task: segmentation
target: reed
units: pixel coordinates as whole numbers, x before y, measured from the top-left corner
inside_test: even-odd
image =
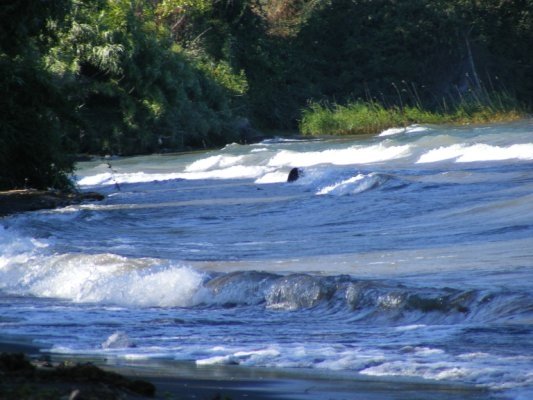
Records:
[[[397,105],[386,107],[374,100],[366,101],[359,100],[345,105],[312,102],[302,113],[299,127],[302,134],[307,135],[347,135],[370,134],[378,133],[388,128],[406,126],[413,124],[462,124],[512,121],[526,117],[525,108],[520,106],[514,98],[503,92],[490,92],[486,90],[468,91],[452,101],[444,99],[437,110],[429,110],[421,105],[416,90],[413,85],[413,89],[408,95],[415,99],[415,105],[407,105],[404,99]],[[397,95],[401,97],[399,89]]]
[[[346,135],[369,134],[377,133],[392,127],[405,126],[415,123],[444,123],[442,115],[429,112],[417,107],[406,107],[400,108],[396,107],[386,108],[378,102],[368,102],[358,101],[344,106],[336,104],[332,105],[313,103],[304,111],[300,123],[300,130],[303,135]]]

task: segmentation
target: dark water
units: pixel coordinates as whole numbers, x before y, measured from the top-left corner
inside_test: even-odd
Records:
[[[181,360],[202,365],[234,365],[281,370],[313,370],[350,376],[462,384],[489,389],[494,396],[526,400],[533,397],[533,123],[529,122],[468,128],[412,127],[361,140],[299,141],[273,140],[250,146],[231,145],[222,150],[206,153],[114,159],[79,164],[77,179],[82,189],[97,190],[107,195],[105,202],[7,217],[0,221],[0,334],[31,336],[57,353],[96,353],[128,360],[149,359]],[[302,168],[302,177],[292,184],[285,181],[291,167]]]

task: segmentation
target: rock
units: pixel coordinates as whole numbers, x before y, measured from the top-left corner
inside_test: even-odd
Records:
[[[0,358],[0,399],[17,400],[24,398],[39,399],[84,400],[111,400],[144,399],[154,397],[157,390],[152,383],[141,380],[133,380],[114,372],[106,371],[90,363],[82,364],[70,362],[64,362],[53,368],[36,367],[22,354],[13,354],[1,353]],[[29,392],[32,397],[27,397]]]
[[[293,182],[299,179],[301,173],[300,169],[295,167],[296,168],[292,168],[288,175],[287,182]]]
[[[4,375],[8,375],[15,374],[19,375],[30,376],[34,374],[35,368],[25,357],[23,353],[2,353],[0,356],[0,372]]]
[[[134,380],[128,385],[128,389],[133,392],[141,395],[149,397],[153,397],[155,394],[156,390],[155,386],[151,383],[146,381],[140,380]]]
[[[143,396],[153,396],[155,393],[155,386],[149,382],[140,380],[131,380],[117,373],[106,371],[92,364],[88,363],[86,364],[77,364],[73,366],[65,366],[61,365],[52,373],[50,373],[50,377],[66,381],[80,383],[102,384],[111,388],[121,389],[125,389]]]

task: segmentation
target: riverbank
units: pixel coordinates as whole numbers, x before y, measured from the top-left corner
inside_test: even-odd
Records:
[[[457,105],[454,110],[448,110],[444,112],[426,110],[418,106],[395,107],[387,108],[376,102],[358,102],[346,104],[348,105],[332,104],[332,105],[313,103],[304,111],[300,125],[300,130],[302,134],[310,136],[331,135],[348,135],[377,134],[391,128],[396,129],[414,124],[437,125],[476,125],[514,122],[529,118],[526,112],[517,105],[505,106],[501,101],[487,104],[480,102],[465,102]]]
[[[93,192],[68,192],[52,190],[21,189],[23,190],[13,190],[0,192],[0,217],[7,215],[21,212],[34,211],[44,209],[52,209],[62,207],[87,201],[100,201],[104,199],[103,195]]]

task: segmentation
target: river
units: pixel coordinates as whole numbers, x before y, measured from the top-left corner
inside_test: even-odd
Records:
[[[227,365],[285,371],[303,370],[342,375],[344,380],[365,377],[459,384],[488,390],[487,398],[533,399],[533,122],[528,120],[515,123],[465,127],[421,126],[393,129],[368,137],[306,140],[274,139],[251,145],[231,144],[218,151],[102,159],[79,163],[75,177],[80,189],[102,192],[107,198],[103,201],[0,218],[0,334],[15,337],[29,337],[55,354],[95,354],[118,360],[173,360],[198,366]],[[299,180],[287,183],[287,175],[296,166],[301,172]]]

